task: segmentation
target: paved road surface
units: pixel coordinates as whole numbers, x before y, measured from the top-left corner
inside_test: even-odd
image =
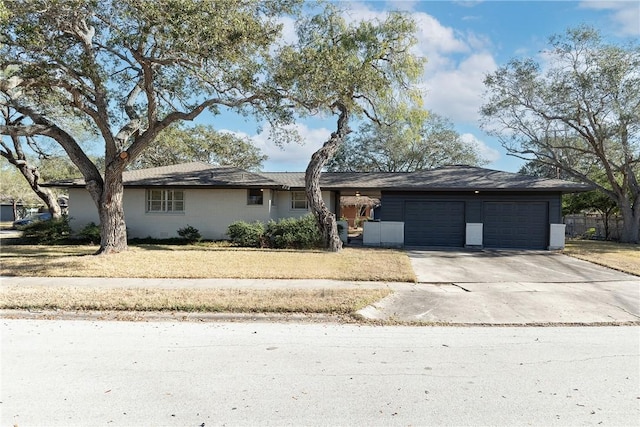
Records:
[[[636,425],[640,423],[640,330],[636,327],[528,328],[497,328],[379,327],[332,324],[264,323],[219,323],[50,321],[1,319],[1,360],[0,425],[102,426],[317,425],[599,425]]]

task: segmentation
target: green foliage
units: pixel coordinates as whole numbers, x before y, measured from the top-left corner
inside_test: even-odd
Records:
[[[449,120],[431,112],[424,121],[420,118],[417,120],[403,119],[390,124],[368,122],[361,125],[358,133],[347,138],[334,157],[327,163],[327,170],[337,172],[407,172],[431,169],[445,165],[462,164],[475,166],[487,163],[476,147],[464,142]]]
[[[188,225],[184,227],[177,230],[177,234],[188,242],[191,243],[195,243],[201,241],[202,237],[198,229],[192,226]]]
[[[261,153],[260,149],[254,146],[248,138],[241,138],[233,134],[217,132],[212,126],[199,125],[192,127],[187,127],[176,124],[162,131],[156,139],[156,143],[147,148],[141,155],[130,167],[135,169],[170,165],[195,161],[199,161],[212,164],[233,166],[245,170],[255,170],[261,168],[262,162],[268,158]]]
[[[77,238],[80,242],[92,244],[96,244],[100,243],[100,227],[93,222],[87,224],[84,228],[77,233]]]
[[[582,238],[586,239],[591,240],[595,239],[597,232],[596,228],[592,227],[588,229],[587,229],[583,235]]]
[[[562,207],[563,211],[563,215],[579,213],[587,211],[596,211],[607,217],[616,211],[617,207],[614,201],[601,191],[599,190],[595,190],[587,192],[563,195],[563,203]]]
[[[4,160],[0,160],[0,192],[3,196],[23,203],[27,205],[37,205],[42,202],[31,188],[23,175],[15,167]]]
[[[227,233],[232,243],[244,247],[264,247],[264,236],[265,228],[263,223],[259,222],[249,223],[242,221],[238,221],[229,225]]]
[[[38,244],[55,244],[65,242],[69,237],[71,233],[71,229],[69,224],[69,220],[67,216],[63,216],[62,218],[56,220],[42,221],[37,221],[27,225],[23,229],[23,238],[34,242]]]
[[[239,246],[248,247],[265,247],[281,249],[306,249],[318,247],[322,246],[322,238],[316,221],[313,215],[308,215],[298,218],[282,219],[278,221],[271,221],[265,225],[260,222],[249,223],[242,221],[235,222],[229,226],[227,232],[232,243]]]
[[[270,247],[281,249],[307,249],[320,247],[322,243],[322,238],[316,221],[313,215],[307,215],[300,218],[295,218],[283,219],[277,222],[271,221],[268,223],[265,231],[265,236]]]
[[[37,166],[43,181],[48,181],[68,179],[79,178],[83,177],[78,169],[67,157],[57,156],[51,156],[39,160]]]
[[[301,107],[301,113],[322,113],[335,114],[336,103],[342,105],[355,117],[390,117],[394,114],[404,116],[413,109],[407,106],[420,105],[422,93],[415,84],[422,73],[425,60],[412,54],[410,49],[417,41],[415,36],[416,24],[407,13],[392,13],[383,20],[358,22],[350,22],[345,18],[345,14],[334,5],[327,5],[320,13],[297,21],[298,44],[291,46],[285,46],[277,52],[277,59],[274,63],[273,77],[276,86],[286,90],[287,96]]]

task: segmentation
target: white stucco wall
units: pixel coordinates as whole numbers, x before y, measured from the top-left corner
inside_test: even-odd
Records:
[[[549,245],[548,250],[559,250],[564,249],[565,245],[565,230],[566,224],[550,224],[550,234]]]
[[[69,198],[69,211],[70,225],[73,231],[76,232],[80,230],[88,224],[92,222],[98,225],[99,219],[97,208],[90,195],[87,189],[71,188],[68,190]]]
[[[388,221],[367,221],[363,223],[363,245],[368,246],[400,247],[404,245],[404,222]]]
[[[270,217],[270,207],[271,193],[265,189],[263,205],[247,205],[247,191],[243,189],[206,190],[192,189],[184,190],[185,211],[177,213],[168,213],[146,212],[145,201],[145,189],[126,189],[124,198],[125,214],[129,237],[149,237],[158,238],[177,237],[177,230],[190,225],[198,229],[203,238],[216,240],[225,238],[228,225],[236,221],[254,222],[258,221],[267,222]]]
[[[483,244],[483,223],[466,223],[465,246],[470,247],[476,246],[481,247]]]
[[[291,192],[287,191],[275,191],[275,197],[273,202],[272,219],[276,220],[284,218],[299,218],[311,212],[307,209],[292,209],[291,196]],[[334,199],[331,192],[322,192],[322,198],[328,209],[335,213],[335,206]]]
[[[253,222],[257,221],[266,222],[283,218],[297,218],[307,214],[309,210],[292,209],[290,192],[265,190],[263,205],[247,205],[247,189],[184,189],[185,212],[169,213],[146,212],[146,190],[127,188],[125,192],[123,201],[129,238],[142,237],[162,238],[177,237],[177,230],[188,225],[195,227],[205,239],[217,240],[226,238],[226,231],[229,225],[236,221]],[[86,189],[69,189],[69,213],[72,229],[77,232],[90,222],[99,223],[97,209]],[[323,200],[332,211],[335,207],[333,198],[330,192],[323,192]]]

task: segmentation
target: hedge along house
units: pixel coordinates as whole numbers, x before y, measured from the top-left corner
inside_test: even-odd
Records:
[[[480,247],[489,248],[556,249],[564,247],[564,228],[561,211],[561,197],[563,193],[590,190],[588,185],[553,179],[546,179],[468,166],[450,166],[427,171],[404,173],[324,173],[321,178],[322,195],[327,207],[340,218],[340,196],[364,195],[381,200],[375,222],[364,223],[363,244],[389,246]],[[304,172],[249,172],[234,168],[196,162],[169,166],[124,172],[124,207],[129,237],[167,238],[177,236],[177,230],[188,225],[197,228],[205,239],[225,239],[227,227],[235,221],[262,222],[306,215],[309,211],[304,190]],[[69,192],[69,212],[72,228],[77,231],[89,223],[98,221],[97,210],[82,180],[50,182],[51,187],[66,187]]]

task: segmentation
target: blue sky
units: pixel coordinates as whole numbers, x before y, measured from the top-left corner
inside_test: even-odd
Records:
[[[452,120],[457,130],[469,144],[475,144],[490,162],[486,167],[514,172],[520,168],[523,162],[508,155],[498,142],[484,133],[478,126],[478,111],[482,103],[483,83],[484,76],[514,57],[537,57],[551,35],[564,32],[568,28],[584,23],[597,27],[610,42],[621,43],[640,37],[640,1],[364,1],[340,2],[340,6],[348,11],[349,18],[355,20],[382,18],[391,10],[404,10],[410,12],[419,25],[417,53],[428,58],[421,84],[426,88],[425,107]],[[270,157],[263,165],[264,171],[304,171],[312,153],[319,148],[335,126],[335,120],[307,120],[296,127],[307,143],[303,145],[288,145],[281,149],[268,140],[266,132],[258,133],[259,124],[249,120],[225,117],[202,116],[196,122],[210,124],[219,129],[248,136]],[[293,22],[285,22],[285,34],[292,31]]]

